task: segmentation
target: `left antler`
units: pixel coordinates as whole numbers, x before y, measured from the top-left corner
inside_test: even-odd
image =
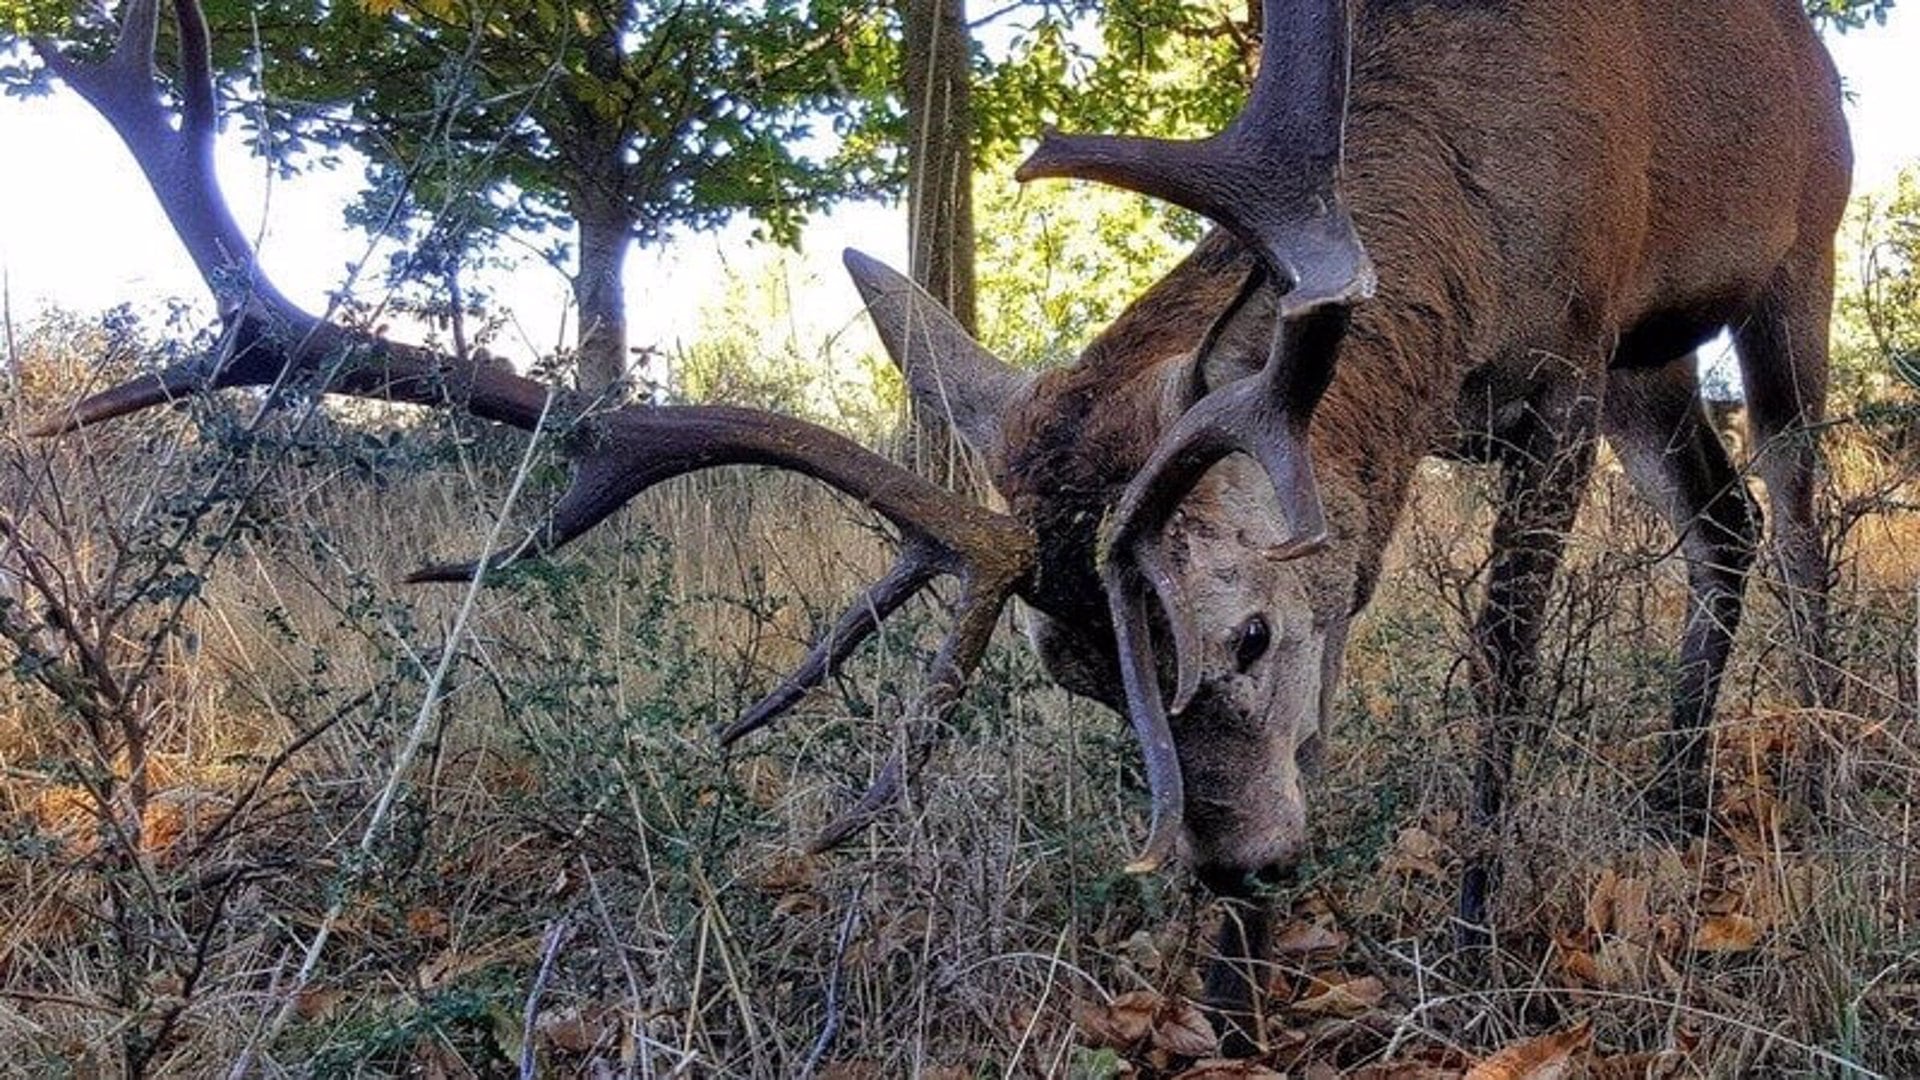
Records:
[[[183,93],[177,128],[155,85],[153,52],[159,16],[155,0],[128,3],[117,47],[100,63],[75,62],[46,41],[34,43],[47,64],[107,117],[135,157],[224,313],[228,328],[219,347],[202,361],[176,365],[89,397],[34,430],[52,436],[211,388],[276,385],[293,379],[328,392],[464,409],[531,432],[556,431],[573,462],[572,481],[543,526],[518,545],[471,563],[424,567],[410,581],[458,581],[527,556],[552,551],[590,529],[637,495],[669,478],[715,466],[757,464],[798,471],[851,495],[891,521],[901,533],[900,554],[891,571],[844,614],[792,676],[720,734],[726,744],[769,723],[830,675],[889,615],[943,574],[960,579],[961,595],[954,621],[930,666],[927,688],[909,710],[906,736],[865,796],[824,831],[817,844],[828,847],[852,835],[895,798],[903,781],[921,764],[979,661],[1004,604],[1030,583],[1036,547],[1030,531],[1010,517],[964,500],[830,430],[783,415],[727,406],[629,406],[597,411],[587,396],[545,385],[470,360],[393,343],[319,319],[290,302],[260,272],[253,249],[235,223],[213,172],[214,100],[206,25],[197,2],[176,0]]]
[[[1167,727],[1147,631],[1146,590],[1157,593],[1173,627],[1179,670],[1175,707],[1183,706],[1196,682],[1179,601],[1157,546],[1161,530],[1194,483],[1219,460],[1238,451],[1258,459],[1272,481],[1292,536],[1275,557],[1299,557],[1325,544],[1326,522],[1307,446],[1311,416],[1328,384],[1351,304],[1372,295],[1374,276],[1339,189],[1351,42],[1347,0],[1264,0],[1260,67],[1248,102],[1224,130],[1203,140],[1177,141],[1120,136],[1067,136],[1049,132],[1017,173],[1018,179],[1076,176],[1149,194],[1202,213],[1233,232],[1261,256],[1268,284],[1283,291],[1268,360],[1260,374],[1217,388],[1192,406],[1162,439],[1118,501],[1102,571],[1118,632],[1130,711],[1142,733]]]

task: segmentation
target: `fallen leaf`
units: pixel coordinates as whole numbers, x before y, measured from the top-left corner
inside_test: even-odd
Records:
[[[1072,1009],[1074,1023],[1092,1047],[1098,1048],[1130,1049],[1146,1037],[1152,1026],[1154,1013],[1160,1002],[1160,995],[1150,991],[1131,991],[1120,995],[1109,1003],[1076,1002]]]
[[[818,857],[802,854],[785,853],[771,858],[752,879],[754,885],[762,891],[773,894],[783,894],[816,888],[819,861]]]
[[[1311,922],[1294,922],[1283,928],[1273,941],[1273,948],[1277,953],[1291,955],[1302,955],[1320,951],[1337,952],[1344,950],[1349,942],[1348,936],[1336,929]]]
[[[1401,830],[1392,849],[1382,861],[1381,869],[1383,873],[1426,876],[1438,880],[1446,876],[1440,864],[1445,845],[1437,838],[1420,827],[1409,827]]]
[[[1614,936],[1642,944],[1650,943],[1653,927],[1650,906],[1651,884],[1642,878],[1621,876],[1609,867],[1602,871],[1589,896],[1587,904],[1588,927],[1597,934]]]
[[[778,918],[792,917],[802,915],[816,915],[826,910],[826,900],[817,893],[809,892],[791,892],[781,897],[774,906],[773,915]]]
[[[1285,1080],[1285,1074],[1272,1070],[1254,1061],[1210,1058],[1196,1062],[1193,1066],[1175,1075],[1174,1080]]]
[[[1365,1014],[1378,1006],[1385,997],[1386,987],[1377,977],[1365,976],[1348,980],[1332,981],[1316,980],[1315,989],[1305,997],[1291,1004],[1289,1008],[1296,1011],[1322,1015],[1352,1018]]]
[[[1687,1062],[1687,1055],[1679,1050],[1662,1051],[1617,1055],[1589,1060],[1582,1074],[1582,1080],[1665,1080],[1679,1075]]]
[[[1166,1001],[1163,1007],[1155,1012],[1152,1024],[1152,1040],[1155,1046],[1182,1057],[1203,1057],[1216,1053],[1219,1047],[1219,1040],[1210,1023],[1197,1007],[1183,999],[1173,998]]]
[[[308,1020],[325,1021],[331,1019],[348,996],[346,990],[329,988],[323,989],[310,989],[299,991],[295,1001],[295,1012],[303,1019]]]
[[[1592,1034],[1592,1021],[1588,1019],[1567,1030],[1531,1039],[1505,1047],[1473,1067],[1465,1075],[1464,1080],[1557,1080],[1570,1074],[1574,1055],[1590,1045]]]
[[[1730,953],[1749,951],[1756,947],[1761,935],[1760,923],[1749,916],[1736,913],[1711,916],[1700,924],[1693,937],[1693,947],[1698,951]]]
[[[408,930],[416,936],[437,941],[445,940],[450,936],[451,926],[450,921],[444,911],[432,905],[421,905],[408,910],[405,917],[405,923]]]
[[[1163,996],[1152,991],[1140,990],[1121,994],[1108,1004],[1078,1002],[1071,1008],[1074,1022],[1088,1044],[1096,1048],[1135,1050],[1142,1048],[1161,1054],[1165,1059],[1206,1057],[1218,1052],[1218,1037],[1208,1020],[1194,1004],[1178,997]]]
[[[1590,948],[1592,935],[1590,931],[1582,934],[1555,934],[1556,953],[1563,973],[1571,980],[1595,987],[1601,986],[1601,977],[1596,960]]]
[[[572,1006],[560,1009],[543,1011],[534,1022],[535,1036],[555,1049],[574,1054],[588,1053],[599,1047],[616,1044],[620,1033],[619,1017],[610,1010],[600,1009],[590,1012]]]

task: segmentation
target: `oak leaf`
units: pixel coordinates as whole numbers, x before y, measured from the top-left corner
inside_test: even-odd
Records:
[[[1572,1074],[1575,1055],[1591,1045],[1592,1023],[1588,1018],[1571,1029],[1531,1039],[1505,1047],[1468,1070],[1463,1080],[1559,1080]]]
[[[1383,860],[1381,867],[1383,873],[1428,877],[1437,880],[1444,880],[1446,875],[1440,864],[1446,846],[1436,837],[1420,827],[1409,827],[1401,830],[1392,849]]]
[[[1761,927],[1757,920],[1744,914],[1730,913],[1708,917],[1700,923],[1693,937],[1693,946],[1697,951],[1730,953],[1750,951],[1757,946],[1761,935]]]
[[[1172,1080],[1285,1080],[1285,1074],[1273,1070],[1254,1061],[1213,1058],[1209,1058],[1194,1063],[1191,1067],[1177,1074]]]
[[[1146,1037],[1152,1026],[1154,1013],[1161,999],[1157,993],[1142,990],[1123,993],[1108,1003],[1076,1002],[1072,1009],[1072,1020],[1091,1046],[1097,1048],[1130,1049]]]
[[[1308,995],[1289,1006],[1292,1010],[1322,1015],[1350,1018],[1361,1016],[1377,1007],[1385,997],[1386,987],[1377,977],[1369,976],[1347,979],[1337,975],[1329,979],[1317,980],[1314,988]]]
[[[1339,952],[1345,949],[1349,941],[1348,936],[1336,929],[1312,922],[1293,922],[1281,930],[1274,940],[1273,949],[1280,954],[1301,955],[1317,952]]]

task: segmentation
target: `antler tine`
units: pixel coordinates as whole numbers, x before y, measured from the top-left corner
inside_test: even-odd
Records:
[[[1122,136],[1063,135],[1051,130],[1015,175],[1022,181],[1043,177],[1076,177],[1127,188],[1187,207],[1227,227],[1260,253],[1291,296],[1282,309],[1286,316],[1327,303],[1347,303],[1371,295],[1374,274],[1338,190],[1351,42],[1345,0],[1264,0],[1260,71],[1246,105],[1221,133],[1201,140],[1181,141]]]
[[[929,583],[938,572],[937,553],[930,543],[911,536],[903,540],[903,548],[891,571],[845,611],[832,628],[817,643],[804,662],[775,689],[720,732],[719,740],[725,747],[776,719],[841,665],[891,614]]]
[[[929,670],[926,687],[903,717],[898,744],[872,785],[852,807],[828,824],[810,847],[820,852],[837,846],[861,831],[898,798],[906,784],[918,773],[937,742],[986,648],[1001,610],[1026,574],[1013,574],[1011,565],[996,565],[991,561],[977,561],[961,574],[963,587],[959,611]]]
[[[1147,599],[1133,565],[1109,560],[1102,567],[1110,608],[1130,721],[1143,754],[1150,797],[1150,827],[1145,847],[1125,868],[1131,873],[1152,873],[1173,857],[1184,826],[1184,781],[1165,706],[1160,695],[1158,672],[1151,644]]]
[[[1184,496],[1207,470],[1230,453],[1245,453],[1259,461],[1272,481],[1292,535],[1271,557],[1290,558],[1312,553],[1325,544],[1326,521],[1307,449],[1306,430],[1313,409],[1330,380],[1338,347],[1347,323],[1347,308],[1333,307],[1278,324],[1275,333],[1275,354],[1257,375],[1221,385],[1190,407],[1159,441],[1145,466],[1130,482],[1116,507],[1108,557],[1121,556],[1160,530]]]
[[[1374,292],[1374,274],[1339,190],[1350,48],[1347,0],[1264,0],[1261,65],[1248,101],[1226,129],[1213,137],[1189,142],[1114,136],[1047,136],[1018,173],[1019,177],[1075,176],[1123,186],[1186,206],[1219,222],[1259,254],[1273,285],[1283,293],[1263,378],[1256,384],[1267,401],[1242,391],[1230,402],[1204,399],[1166,437],[1122,504],[1113,551],[1149,540],[1143,509],[1159,523],[1207,467],[1239,449],[1258,457],[1271,475],[1294,538],[1285,546],[1299,554],[1314,549],[1323,539],[1325,514],[1313,481],[1304,433],[1331,375],[1336,337],[1318,333],[1327,326],[1345,327],[1344,309]],[[1295,329],[1312,322],[1309,334]]]

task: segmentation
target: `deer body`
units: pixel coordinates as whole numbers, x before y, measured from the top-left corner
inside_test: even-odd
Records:
[[[1486,720],[1472,820],[1496,824],[1549,586],[1585,482],[1595,433],[1606,431],[1636,484],[1682,532],[1693,594],[1674,696],[1674,730],[1656,803],[1697,816],[1704,734],[1759,527],[1744,489],[1700,409],[1691,351],[1725,325],[1735,328],[1785,576],[1816,626],[1826,571],[1813,534],[1811,450],[1784,434],[1821,419],[1832,240],[1848,191],[1849,159],[1835,73],[1794,0],[1733,0],[1709,4],[1553,2],[1433,3],[1373,1],[1357,17],[1346,160],[1352,218],[1379,271],[1376,298],[1355,306],[1331,382],[1313,415],[1312,444],[1331,529],[1326,549],[1299,561],[1269,564],[1260,553],[1285,534],[1270,489],[1246,457],[1224,459],[1192,490],[1169,526],[1171,548],[1204,648],[1200,693],[1172,723],[1186,785],[1189,853],[1202,877],[1229,895],[1295,857],[1305,836],[1300,773],[1324,724],[1350,617],[1367,603],[1421,457],[1464,453],[1501,464],[1506,477],[1485,609],[1476,627],[1476,689]],[[1042,567],[1088,620],[1035,617],[1034,643],[1062,684],[1121,709],[1112,638],[1104,634],[1095,568],[1102,517],[1200,392],[1257,371],[1273,318],[1271,302],[1235,303],[1256,257],[1219,232],[1138,301],[1069,368],[1045,373],[1008,407],[1002,445],[988,448],[997,487],[1042,541]],[[1270,622],[1272,662],[1235,670],[1235,632],[1255,613]],[[1462,890],[1462,918],[1483,925],[1490,867],[1472,866]],[[1222,940],[1226,955],[1256,942]]]

